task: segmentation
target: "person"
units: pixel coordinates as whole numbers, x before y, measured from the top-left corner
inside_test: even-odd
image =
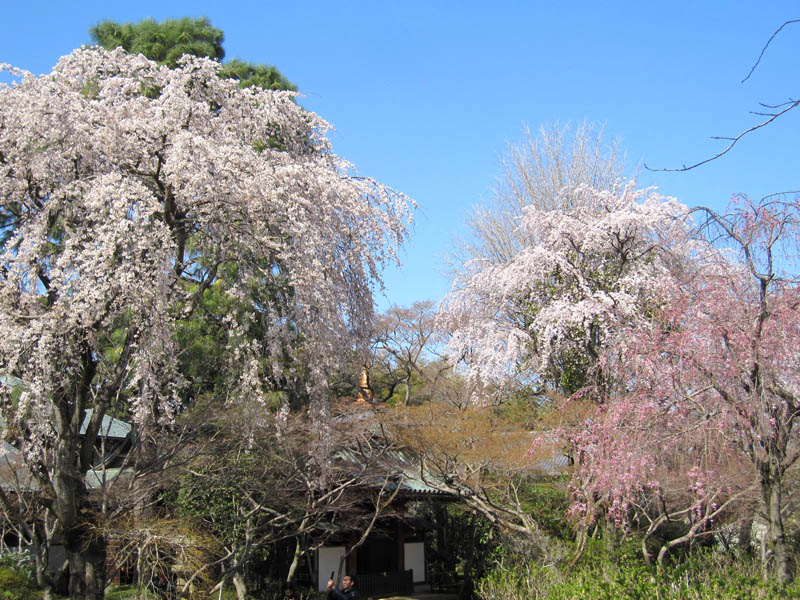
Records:
[[[358,592],[355,588],[355,580],[353,576],[348,574],[343,577],[341,590],[337,589],[333,580],[329,580],[327,587],[327,600],[359,600],[359,596]]]
[[[282,600],[298,600],[298,597],[294,588],[292,584],[287,582],[283,588],[283,596]]]

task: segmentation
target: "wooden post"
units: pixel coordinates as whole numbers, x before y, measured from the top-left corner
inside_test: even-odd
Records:
[[[405,528],[402,520],[398,519],[397,524],[396,541],[397,539],[397,570],[401,573],[405,571],[405,554],[404,550],[405,542]]]
[[[346,563],[346,572],[355,575],[359,572],[358,571],[357,559],[358,549],[357,548],[356,550],[348,555]],[[349,547],[351,547],[356,544],[358,540],[358,536],[352,532]]]

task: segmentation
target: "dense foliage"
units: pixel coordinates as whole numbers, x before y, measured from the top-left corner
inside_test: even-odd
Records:
[[[23,551],[5,551],[0,554],[0,600],[38,600],[41,596],[35,581],[32,556],[28,553]]]
[[[108,50],[120,47],[132,54],[141,54],[150,59],[173,68],[181,57],[186,54],[198,57],[205,57],[220,61],[224,58],[225,52],[222,46],[224,34],[220,29],[213,27],[207,18],[169,19],[159,23],[152,19],[146,19],[136,23],[118,23],[111,21],[102,21],[90,29],[92,40]]]
[[[774,600],[798,596],[800,588],[796,583],[786,587],[762,579],[758,562],[749,557],[734,557],[716,553],[699,551],[689,556],[685,561],[660,571],[653,567],[648,567],[634,557],[615,558],[596,554],[593,560],[586,560],[570,572],[561,572],[529,562],[521,561],[510,558],[499,564],[480,584],[478,597],[488,600],[563,600],[586,599],[619,600],[649,600],[654,598],[681,600],[717,600],[722,598],[734,600],[748,600],[753,599]]]

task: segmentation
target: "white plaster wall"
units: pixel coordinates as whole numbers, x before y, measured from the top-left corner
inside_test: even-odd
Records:
[[[318,591],[323,592],[327,590],[327,585],[332,571],[338,572],[339,564],[341,558],[345,553],[345,546],[338,547],[321,547],[318,551]]]
[[[413,581],[416,583],[426,581],[425,572],[425,560],[424,543],[420,542],[404,543],[404,565],[406,570],[413,569]]]

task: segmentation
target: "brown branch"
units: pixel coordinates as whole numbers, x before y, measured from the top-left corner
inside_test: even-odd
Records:
[[[762,49],[760,54],[757,60],[750,70],[747,75],[740,83],[744,83],[752,74],[755,70],[759,64],[768,47],[773,40],[780,32],[785,26],[791,24],[795,23],[800,22],[800,19],[786,20],[772,35],[766,43]]]
[[[794,100],[789,102],[787,107],[779,112],[771,114],[770,118],[743,131],[734,137],[714,137],[711,139],[722,139],[731,140],[731,143],[722,151],[710,157],[689,166],[685,166],[678,168],[651,168],[645,163],[645,168],[650,171],[655,172],[683,172],[688,171],[717,159],[728,153],[736,144],[740,140],[746,135],[754,131],[764,127],[779,117],[800,105],[800,100]]]
[[[795,108],[800,104],[800,100],[791,100],[775,105],[768,105],[761,102],[761,106],[772,109],[785,108],[776,113],[768,113],[754,112],[753,114],[769,117],[764,121],[753,126],[743,131],[734,137],[713,136],[712,139],[730,140],[730,144],[720,152],[710,157],[689,166],[683,166],[679,168],[661,168],[657,169],[651,168],[645,163],[645,169],[655,172],[685,172],[717,159],[728,153],[744,136],[769,124],[787,112]],[[786,20],[772,35],[764,46],[757,60],[747,75],[740,83],[744,83],[752,74],[759,64],[767,48],[780,31],[787,25],[800,22],[800,19]]]

